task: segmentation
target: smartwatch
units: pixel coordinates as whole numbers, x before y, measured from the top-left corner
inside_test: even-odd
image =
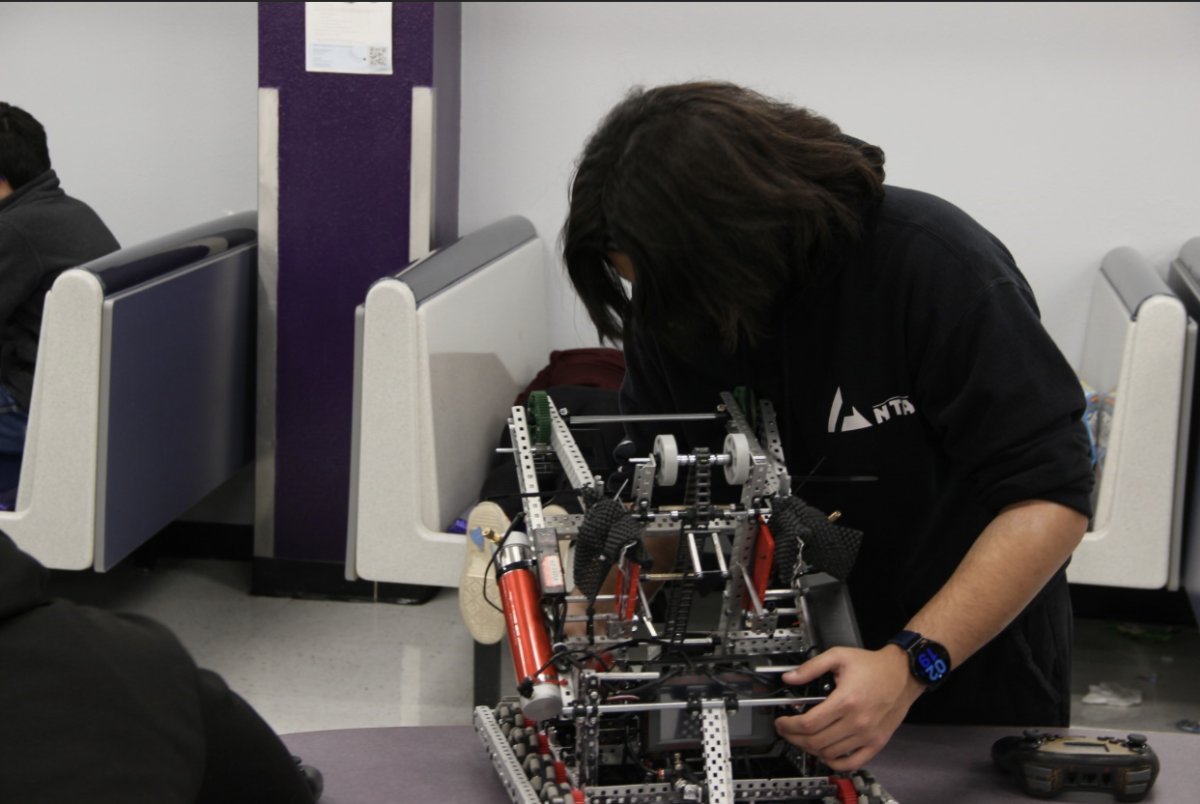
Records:
[[[939,643],[926,638],[915,632],[909,631],[901,631],[887,642],[897,645],[907,652],[909,656],[910,672],[917,681],[931,691],[942,684],[951,670],[951,661],[947,650]]]

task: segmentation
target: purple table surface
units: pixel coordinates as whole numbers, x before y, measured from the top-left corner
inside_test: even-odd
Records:
[[[292,753],[320,769],[325,777],[325,792],[320,804],[511,804],[472,727],[402,727],[337,730],[291,734],[281,737]],[[990,758],[991,744],[1001,737],[1021,732],[1010,728],[906,725],[899,730],[884,751],[867,764],[887,790],[903,804],[1025,802],[1036,800],[1023,794],[1014,779],[995,769]],[[1200,801],[1200,736],[1181,732],[1146,734],[1161,763],[1160,776],[1145,801],[1160,804],[1193,804]],[[1102,802],[1115,800],[1108,794],[1070,792],[1054,797],[1054,802]],[[1064,733],[1097,736],[1109,733],[1071,728]]]

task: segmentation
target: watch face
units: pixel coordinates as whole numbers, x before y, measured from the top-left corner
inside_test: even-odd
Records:
[[[941,646],[924,639],[921,644],[914,650],[914,669],[920,679],[927,684],[936,684],[943,680],[949,671],[949,664],[948,653]]]

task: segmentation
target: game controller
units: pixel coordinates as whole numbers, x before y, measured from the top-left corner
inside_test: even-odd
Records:
[[[1159,761],[1143,734],[1129,734],[1126,739],[1111,737],[1093,737],[1042,734],[1038,729],[1026,729],[1021,737],[1012,736],[1001,738],[992,746],[992,756],[997,767],[1015,776],[1028,795],[1049,799],[1065,789],[1095,792],[1111,791],[1118,802],[1141,802],[1159,774]]]

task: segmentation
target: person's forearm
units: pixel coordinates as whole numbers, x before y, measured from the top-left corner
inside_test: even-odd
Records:
[[[1033,500],[1012,505],[1002,511],[984,530],[948,582],[908,623],[908,628],[940,643],[949,651],[953,667],[960,665],[1007,626],[1024,608],[1068,558],[1084,536],[1088,520],[1076,511],[1051,502]]]
[[[909,623],[907,627],[946,646],[953,666],[958,666],[1012,621],[1066,560],[1085,532],[1086,518],[1068,508],[1042,501],[1029,501],[1005,508],[985,529],[947,583]],[[890,644],[876,651],[832,647],[782,677],[789,684],[806,684],[829,672],[834,674],[838,685],[826,700],[802,714],[778,718],[776,728],[788,741],[819,757],[835,771],[848,771],[861,767],[882,749],[924,689],[908,671],[906,655],[899,647]]]

